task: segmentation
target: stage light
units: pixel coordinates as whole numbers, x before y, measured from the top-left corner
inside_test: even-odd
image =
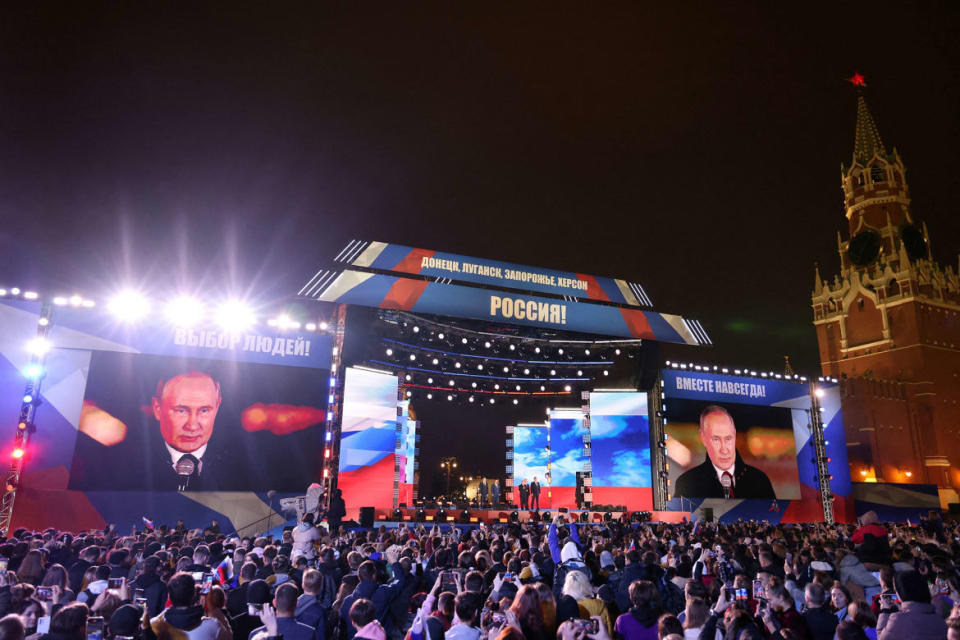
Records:
[[[85,302],[93,302],[91,301],[84,301],[80,295],[75,294],[69,298],[69,302],[73,307],[84,305]]]
[[[468,344],[468,340],[465,336],[461,341],[464,345]]]
[[[490,398],[489,401],[490,404],[495,404],[495,400],[494,398]]]
[[[500,388],[499,382],[494,385],[495,390],[499,390]]]
[[[825,393],[824,389],[818,388],[815,391],[815,395],[819,398],[820,398],[824,397]]]
[[[590,349],[585,349],[585,355],[588,356],[591,354],[591,353]]]
[[[525,368],[523,371],[524,375],[529,375],[530,371],[528,368]]]
[[[615,355],[619,355],[621,354],[621,350],[618,348],[616,349],[615,350]],[[669,360],[667,363],[668,367],[669,365]]]
[[[437,522],[447,522],[447,514],[444,508],[440,508],[437,512],[435,517]]]
[[[387,348],[385,353],[386,353],[387,356],[391,356],[393,355],[393,351],[392,348]]]
[[[472,382],[471,384],[472,388],[476,388],[477,387],[477,383],[476,382]]]
[[[571,386],[569,385],[565,385],[564,389],[566,392],[570,392],[571,390]]]
[[[202,304],[198,301],[190,297],[183,296],[175,299],[168,303],[165,309],[165,313],[167,320],[176,326],[188,327],[197,323],[202,319],[204,311]]]
[[[515,351],[516,348],[514,344],[510,344],[509,347],[509,348],[511,351]]]
[[[439,364],[439,360],[437,358],[433,358],[435,359],[432,359],[432,364],[436,366],[437,365]]]
[[[510,522],[514,523],[518,523],[519,521],[519,515],[517,511],[511,511],[509,515],[509,518]]]
[[[15,296],[20,294],[20,289],[17,287],[13,287],[12,289],[11,287],[10,293]]]
[[[460,369],[462,365],[461,364],[460,362],[455,362],[455,368]]]
[[[543,385],[541,385],[540,388],[541,391],[545,391],[546,387]]]
[[[456,383],[452,380],[449,381],[449,386],[454,386],[455,384]]]
[[[33,354],[38,356],[42,356],[50,350],[52,345],[49,341],[41,337],[37,337],[30,340],[27,344],[27,350]]]
[[[321,322],[319,325],[319,329],[322,331],[326,331],[327,330],[329,326],[327,322]]]
[[[491,347],[491,343],[488,341],[487,340],[484,344],[485,348],[489,348]]]
[[[513,404],[516,405],[518,404],[518,399],[513,399]]]
[[[132,290],[126,290],[119,293],[112,298],[108,304],[108,310],[122,322],[132,322],[141,318],[149,312],[150,306],[148,301],[144,296],[137,292]]]
[[[472,403],[474,402],[474,397],[472,396],[471,395],[468,399],[469,402]]]
[[[218,325],[226,331],[232,333],[239,333],[247,330],[253,326],[256,322],[256,318],[253,312],[246,304],[239,300],[227,300],[219,307],[215,313],[215,320]]]
[[[407,392],[406,390],[406,397],[410,397],[412,396],[412,392],[408,390]]]
[[[42,367],[37,363],[32,363],[27,366],[24,371],[24,374],[27,378],[34,379],[41,377],[43,373]]]
[[[535,353],[539,354],[541,351],[540,347],[538,346],[534,348]]]
[[[6,296],[8,292],[5,288],[0,288],[0,296]]]
[[[410,374],[406,374],[405,376],[405,380],[408,381],[409,381],[413,378],[412,377]]]
[[[609,376],[609,371],[607,370],[603,370],[603,375],[605,376]]]
[[[433,384],[434,381],[432,377],[431,377],[427,379],[428,383],[429,384]]]
[[[418,508],[415,514],[415,518],[417,522],[426,522],[426,511],[422,508]]]
[[[453,399],[453,395],[448,395],[447,397],[448,401],[452,401]]]
[[[49,319],[46,317],[42,317],[38,320],[38,324],[41,326],[45,326],[49,325]]]
[[[432,399],[432,393],[428,393],[427,395],[427,399]]]
[[[18,447],[12,450],[11,456],[15,459],[19,459],[23,458],[25,454],[25,449]]]
[[[477,367],[477,369],[482,371],[484,367],[483,366],[482,364],[478,364]]]
[[[444,334],[441,332],[437,335],[438,339],[443,340],[444,338]]]
[[[415,354],[411,354],[410,353],[409,358],[411,361],[415,361],[416,360],[416,356]]]
[[[23,295],[25,299],[30,300],[35,300],[38,298],[38,294],[36,292],[32,291],[26,291]]]
[[[519,391],[521,390],[521,386],[520,385],[516,385],[516,390]]]
[[[556,374],[556,370],[551,368],[550,373],[551,376],[555,376]]]
[[[67,298],[61,296],[57,296],[53,298],[53,304],[59,306],[65,306],[68,302]]]
[[[418,326],[414,326],[412,329],[413,332],[415,333],[419,333],[420,330]]]
[[[317,325],[314,323],[306,323],[305,328],[308,331],[314,331],[317,329]]]
[[[578,376],[582,376],[583,374],[582,370],[578,370],[577,373]]]
[[[505,373],[509,373],[509,367],[505,367],[507,366],[503,367],[503,372]]]
[[[558,354],[563,355],[564,351],[562,348],[559,348],[558,350]]]

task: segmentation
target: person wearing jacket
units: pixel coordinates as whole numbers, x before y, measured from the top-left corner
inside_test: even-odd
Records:
[[[375,619],[380,620],[386,620],[388,625],[386,629],[389,634],[389,622],[387,615],[391,603],[402,591],[407,577],[403,571],[402,565],[396,563],[392,566],[393,578],[389,583],[381,585],[377,581],[377,568],[374,562],[366,559],[358,568],[359,583],[353,593],[345,599],[340,610],[340,616],[347,631],[348,640],[352,640],[356,631],[350,623],[350,610],[356,600],[363,599],[370,600],[375,606]]]
[[[945,638],[947,633],[946,623],[936,612],[931,602],[931,597],[925,578],[918,572],[912,570],[896,574],[894,578],[895,591],[901,602],[898,608],[888,595],[881,595],[881,608],[877,623],[878,640],[894,640],[905,638],[912,640],[937,640]]]
[[[863,591],[864,599],[870,602],[881,590],[880,582],[874,574],[867,569],[855,554],[839,548],[836,553],[837,559],[836,563],[841,584],[853,592],[858,588]]]
[[[155,556],[150,556],[144,559],[141,572],[130,584],[131,590],[142,589],[144,596],[147,600],[147,610],[149,617],[153,618],[159,615],[165,606],[167,597],[167,587],[160,577],[158,572],[161,564],[160,559]]]
[[[563,587],[563,595],[572,597],[576,601],[579,611],[579,618],[589,618],[593,616],[599,616],[608,634],[612,635],[613,627],[609,612],[603,600],[596,597],[589,579],[585,574],[579,571],[572,571],[567,573]]]
[[[174,575],[168,583],[167,588],[171,606],[150,621],[150,627],[157,640],[229,640],[229,635],[216,619],[204,615],[203,607],[196,603],[196,584],[191,573],[181,572]]]
[[[292,532],[293,542],[293,555],[301,554],[309,560],[313,560],[316,556],[314,544],[321,539],[321,535],[314,524],[314,513],[306,513],[303,519]]]
[[[284,640],[317,640],[316,628],[297,621],[295,617],[295,612],[297,605],[298,589],[294,584],[287,582],[277,587],[273,603],[275,608],[277,629],[279,634],[283,636]],[[254,637],[261,631],[266,632],[266,626],[251,631],[250,637]]]

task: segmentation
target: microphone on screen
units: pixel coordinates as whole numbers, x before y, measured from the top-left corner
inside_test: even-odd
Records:
[[[724,498],[728,499],[731,497],[732,479],[729,473],[725,473],[721,476],[720,480],[723,490]]]
[[[190,477],[193,473],[195,469],[195,463],[190,458],[190,456],[183,456],[175,463],[175,470],[178,476],[178,491],[185,491],[188,485]]]

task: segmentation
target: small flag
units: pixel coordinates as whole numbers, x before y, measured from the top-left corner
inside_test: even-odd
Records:
[[[145,517],[142,517],[143,524],[144,524],[147,530],[153,530],[155,527],[154,522]]]
[[[239,585],[232,584],[235,578],[234,573],[232,559],[228,554],[216,568],[216,572],[219,579],[220,584],[233,588]]]

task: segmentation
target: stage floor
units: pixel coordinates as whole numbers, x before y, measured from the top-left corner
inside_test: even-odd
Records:
[[[461,509],[446,508],[446,522],[464,524],[492,523],[509,522],[510,513],[517,511],[520,522],[532,521],[535,511],[522,511],[509,508],[499,509],[468,509],[470,522],[463,522]],[[397,509],[375,509],[375,519],[376,523],[399,522],[395,511],[400,511],[404,522],[417,522],[418,507],[408,507]],[[680,511],[651,511],[650,522],[679,523],[690,518],[690,512]],[[603,523],[606,512],[585,510],[567,510],[567,516],[575,516],[579,522],[582,513],[587,513],[587,523]],[[439,508],[424,508],[424,522],[441,522],[438,518]],[[542,509],[538,513],[543,514],[550,513],[550,521],[558,515],[558,510]],[[609,512],[614,520],[625,515],[629,516],[632,512]]]

